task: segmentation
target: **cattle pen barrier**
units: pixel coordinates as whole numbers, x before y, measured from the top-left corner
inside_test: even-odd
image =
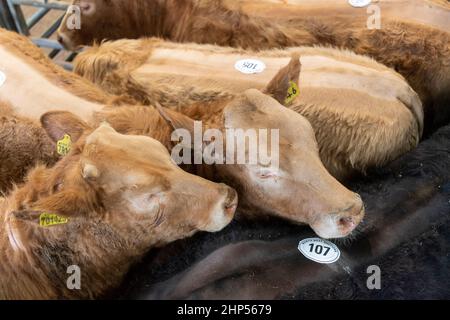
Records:
[[[61,52],[65,50],[57,40],[50,39],[55,33],[59,27],[70,4],[69,0],[0,0],[0,26],[9,30],[14,31],[29,37],[38,46],[42,48],[46,48],[50,50],[48,56],[53,59]],[[60,11],[61,13],[57,19],[53,21],[45,22],[45,31],[36,36],[31,36],[31,31],[38,23],[43,21],[51,11]],[[62,60],[55,62],[68,70],[72,70],[72,62],[77,53],[71,52]],[[33,7],[38,9],[26,19],[22,7]]]

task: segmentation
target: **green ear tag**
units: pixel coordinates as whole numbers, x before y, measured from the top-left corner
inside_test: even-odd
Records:
[[[294,101],[296,97],[300,94],[300,91],[297,84],[295,82],[291,81],[290,80],[290,85],[288,90],[286,99],[285,100],[285,104],[289,104],[293,101]]]
[[[41,227],[48,227],[56,225],[65,224],[69,223],[68,222],[68,218],[63,217],[55,214],[46,213],[42,213],[39,218],[39,223]]]
[[[62,156],[65,156],[70,152],[72,144],[71,137],[67,134],[65,134],[63,138],[57,142],[57,153]]]

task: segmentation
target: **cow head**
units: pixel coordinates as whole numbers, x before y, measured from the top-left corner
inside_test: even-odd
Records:
[[[89,45],[95,42],[100,42],[105,39],[111,40],[122,38],[137,38],[142,35],[153,36],[158,36],[163,35],[161,29],[162,21],[164,14],[159,1],[135,0],[131,1],[117,0],[74,0],[68,10],[64,18],[58,31],[57,38],[60,43],[68,49],[74,50],[83,45]],[[136,13],[145,10],[146,14],[143,17],[143,21],[136,20],[138,16]]]
[[[284,218],[294,222],[309,224],[320,237],[327,238],[335,238],[347,236],[360,222],[364,215],[364,207],[360,196],[348,190],[327,172],[320,159],[318,147],[312,126],[303,116],[283,106],[289,91],[294,87],[298,88],[298,83],[301,66],[298,57],[291,59],[290,64],[281,70],[270,83],[263,92],[254,89],[248,90],[227,103],[218,127],[223,133],[226,145],[235,144],[235,150],[244,149],[246,160],[250,160],[249,153],[251,149],[249,140],[230,140],[231,136],[225,133],[230,129],[253,130],[253,144],[258,141],[267,141],[266,149],[270,155],[272,139],[266,134],[270,131],[263,132],[257,129],[279,130],[278,148],[279,152],[278,165],[262,163],[258,157],[257,163],[239,163],[236,151],[233,165],[224,158],[224,164],[217,164],[217,153],[212,153],[216,177],[237,189],[240,197],[240,206],[242,210],[254,215],[264,213]],[[159,108],[160,112],[175,130],[182,128],[192,132],[195,125],[191,119],[183,115],[164,108]],[[203,159],[210,162],[212,159]],[[229,157],[228,153],[223,157]]]
[[[37,174],[29,176],[30,184],[37,184],[36,199],[22,206],[24,211],[16,212],[14,222],[14,241],[19,248],[35,230],[43,230],[39,226],[39,219],[31,216],[45,212],[68,218],[67,229],[56,228],[51,229],[64,235],[68,229],[75,233],[82,232],[82,226],[91,223],[103,225],[123,239],[130,250],[143,250],[189,236],[198,230],[212,232],[221,230],[232,220],[237,204],[237,195],[234,190],[223,184],[217,184],[185,172],[175,165],[167,151],[157,140],[143,136],[127,136],[118,133],[106,123],[93,130],[79,119],[67,112],[50,112],[42,116],[42,124],[52,139],[59,142],[64,137],[66,144],[69,139],[73,142],[70,153],[44,176]],[[33,222],[21,227],[19,222],[29,220]],[[96,241],[107,241],[98,237]],[[95,234],[85,236],[95,238]]]

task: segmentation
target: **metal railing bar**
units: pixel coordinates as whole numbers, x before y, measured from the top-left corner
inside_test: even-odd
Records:
[[[66,11],[69,5],[60,3],[53,2],[47,3],[49,2],[45,2],[33,0],[9,0],[14,4],[19,5],[23,5],[37,7],[42,7],[51,9],[60,10]]]
[[[30,29],[44,17],[50,10],[49,8],[41,8],[33,14],[27,21],[26,23],[28,27],[28,29]]]

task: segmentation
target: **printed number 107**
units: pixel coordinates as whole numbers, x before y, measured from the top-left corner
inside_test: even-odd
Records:
[[[317,254],[323,254],[323,256],[326,256],[330,250],[331,248],[332,247],[324,246],[320,245],[310,244],[310,251],[311,253],[314,252]],[[324,251],[325,249],[325,253]]]

